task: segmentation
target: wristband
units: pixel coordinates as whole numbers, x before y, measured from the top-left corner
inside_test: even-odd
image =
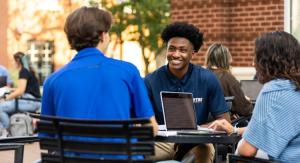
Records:
[[[234,134],[238,134],[238,129],[235,125],[233,128],[233,132],[232,133]]]

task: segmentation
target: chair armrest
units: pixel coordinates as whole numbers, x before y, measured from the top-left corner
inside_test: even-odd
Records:
[[[244,117],[246,116],[242,116],[236,119],[232,120],[231,124],[234,126],[239,127],[246,127],[248,124],[252,116],[252,113],[251,115]]]
[[[241,156],[232,154],[228,154],[229,159],[229,163],[278,163],[278,161],[269,160],[260,158],[250,157]]]

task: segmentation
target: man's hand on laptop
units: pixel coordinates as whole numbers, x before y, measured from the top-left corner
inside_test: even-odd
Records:
[[[215,130],[222,131],[224,131],[229,134],[233,133],[233,130],[234,128],[227,120],[223,119],[219,119],[221,120],[216,120],[209,125],[208,128]]]

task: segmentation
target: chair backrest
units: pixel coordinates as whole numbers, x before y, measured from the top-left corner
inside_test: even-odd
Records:
[[[230,154],[228,154],[229,158],[229,163],[277,163],[277,161],[273,161],[260,158],[250,157],[246,157]]]
[[[234,98],[234,96],[226,96],[224,97],[226,102],[226,103],[228,107],[228,110],[231,111],[232,106],[232,102]],[[215,120],[215,119],[210,112],[207,119],[207,122],[211,122]]]
[[[42,162],[79,163],[87,162],[91,163],[96,162],[109,162],[113,163],[130,162],[151,162],[153,161],[144,159],[141,155],[146,156],[154,155],[154,143],[153,130],[152,126],[145,124],[150,124],[149,119],[114,120],[85,120],[64,118],[60,117],[47,116],[31,115],[35,118],[39,118],[40,120],[37,124],[37,130],[40,135],[40,145],[41,149],[48,150],[48,153],[41,153]]]
[[[15,108],[16,112],[21,112],[19,109],[19,100],[24,100],[37,102],[41,102],[41,99],[39,98],[30,98],[20,97],[16,97],[15,100]],[[39,112],[37,111],[35,112],[33,113],[35,113]],[[40,110],[39,108],[38,110]]]
[[[224,97],[228,107],[229,111],[230,111],[232,107],[232,103],[234,99],[234,96],[227,96],[225,97]]]

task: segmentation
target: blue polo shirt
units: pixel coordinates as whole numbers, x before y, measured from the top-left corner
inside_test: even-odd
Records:
[[[42,101],[42,115],[51,115],[74,118],[107,120],[114,119],[122,120],[129,119],[132,117],[142,118],[149,118],[154,115],[150,101],[148,97],[145,85],[136,67],[130,63],[105,57],[100,51],[95,48],[87,48],[82,50],[66,65],[58,71],[49,76],[44,85]]]
[[[160,91],[185,92],[191,92],[193,95],[196,113],[197,115],[197,122],[199,125],[207,122],[208,114],[210,113],[215,116],[228,112],[228,110],[221,87],[219,82],[215,75],[211,72],[199,66],[194,65],[190,64],[187,72],[182,79],[179,79],[172,74],[168,69],[167,65],[163,66],[154,72],[150,74],[145,77],[144,81],[148,90],[148,94],[152,103],[154,110],[156,119],[159,124],[164,124],[160,95]]]
[[[71,62],[66,65],[58,71],[49,76],[44,85],[42,101],[42,115],[50,115],[73,118],[103,120],[125,120],[133,117],[138,118],[149,118],[154,115],[145,85],[136,67],[130,63],[105,57],[100,51],[95,48],[87,48],[82,50],[73,58]],[[117,158],[125,158],[127,157],[116,155],[91,155],[94,157]],[[123,142],[123,139],[108,139],[100,138],[96,141],[115,142]],[[82,139],[87,140],[96,138],[86,138],[65,136],[69,139]],[[75,154],[84,156],[87,154],[77,153]],[[140,156],[136,156],[135,159],[143,158]],[[65,153],[69,155],[73,155],[76,153]]]
[[[6,83],[8,84],[12,84],[12,81],[7,70],[4,66],[0,65],[0,76],[8,77],[6,79]]]

